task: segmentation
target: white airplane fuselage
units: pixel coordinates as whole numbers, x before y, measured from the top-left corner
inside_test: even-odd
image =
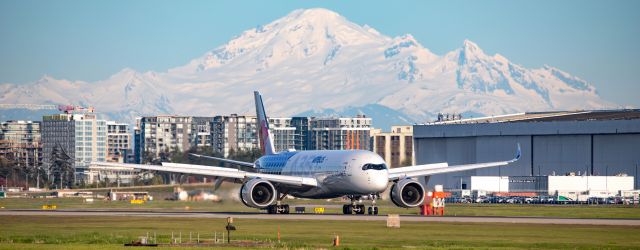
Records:
[[[315,150],[311,151],[302,151],[284,152],[260,157],[254,164],[259,173],[277,174],[291,176],[307,177],[316,179],[318,183],[317,187],[282,185],[276,187],[279,192],[302,198],[332,198],[347,195],[367,195],[380,193],[384,191],[389,183],[388,170],[383,159],[378,155],[372,152],[363,150]]]

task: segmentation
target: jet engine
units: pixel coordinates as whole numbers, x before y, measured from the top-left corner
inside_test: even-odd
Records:
[[[396,205],[400,207],[409,208],[419,206],[422,202],[424,198],[425,194],[424,187],[415,179],[408,178],[397,181],[391,188],[390,194],[392,202]]]
[[[277,196],[277,192],[275,188],[269,181],[257,178],[256,179],[252,179],[243,184],[242,189],[241,187],[240,197],[243,203],[247,206],[256,208],[263,209],[273,203]]]

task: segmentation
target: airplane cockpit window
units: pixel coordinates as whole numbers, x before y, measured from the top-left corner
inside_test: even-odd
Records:
[[[382,164],[367,164],[363,165],[362,170],[383,170],[387,169],[387,167],[384,163]]]

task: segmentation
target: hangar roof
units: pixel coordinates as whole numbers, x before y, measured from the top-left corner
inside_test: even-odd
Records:
[[[425,124],[427,125],[466,124],[489,123],[503,123],[526,122],[537,122],[560,121],[594,121],[617,120],[625,120],[640,119],[640,109],[620,109],[616,110],[598,110],[564,111],[538,112],[529,112],[495,116],[491,116],[475,118],[469,118],[456,120],[438,121]]]

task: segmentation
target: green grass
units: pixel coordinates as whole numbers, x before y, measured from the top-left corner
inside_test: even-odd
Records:
[[[472,248],[483,249],[506,248],[541,248],[564,249],[570,248],[609,249],[627,249],[640,247],[640,227],[618,226],[552,225],[493,223],[445,223],[403,222],[400,229],[387,229],[384,221],[291,221],[236,219],[235,224],[238,230],[232,234],[234,240],[251,240],[275,242],[278,225],[281,232],[281,243],[273,246],[280,248],[329,248],[334,234],[340,235],[342,248]],[[0,240],[0,249],[112,249],[121,248],[124,243],[153,232],[166,235],[182,233],[185,242],[190,232],[203,234],[222,231],[227,222],[223,219],[180,218],[110,217],[50,216],[0,216],[1,225]]]
[[[640,207],[616,205],[539,205],[517,204],[447,204],[446,211],[446,216],[518,216],[572,218],[597,218],[640,219]],[[205,201],[197,202],[175,201],[158,200],[143,204],[133,204],[123,201],[114,201],[116,202],[97,200],[92,203],[87,203],[81,198],[37,198],[33,199],[19,198],[0,199],[0,207],[7,209],[39,209],[46,204],[55,204],[60,209],[129,209],[145,211],[183,211],[187,210],[194,211],[223,212],[257,212],[257,209],[247,207],[236,201],[227,199],[222,202],[210,202]],[[325,207],[327,213],[341,213],[341,206],[346,201],[302,200],[286,200],[292,207],[302,205]],[[381,213],[418,214],[418,208],[409,209],[399,208],[387,201],[379,201]],[[313,211],[309,207],[306,211]]]

